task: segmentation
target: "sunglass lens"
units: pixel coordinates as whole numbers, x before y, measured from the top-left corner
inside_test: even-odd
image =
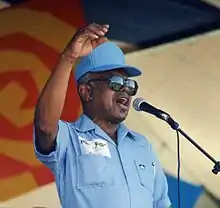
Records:
[[[108,83],[110,88],[114,91],[118,92],[122,90],[124,88],[128,94],[128,95],[133,96],[137,93],[138,86],[135,80],[128,79],[124,80],[122,77],[118,76],[113,76],[109,79],[109,83]]]
[[[110,78],[109,81],[109,87],[113,90],[117,92],[121,90],[122,89],[124,84],[123,82],[124,82],[122,77],[116,76],[114,76]]]
[[[136,81],[132,80],[128,80],[130,79],[126,80],[126,90],[127,88],[126,92],[131,96],[134,96],[137,92],[138,87]]]

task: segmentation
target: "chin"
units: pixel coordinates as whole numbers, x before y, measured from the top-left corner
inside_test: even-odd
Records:
[[[119,124],[125,120],[127,116],[127,114],[125,115],[112,115],[112,119],[111,117],[110,121],[113,125],[114,124]]]

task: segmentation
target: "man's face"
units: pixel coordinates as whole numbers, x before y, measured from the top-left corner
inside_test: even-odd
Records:
[[[92,90],[92,110],[94,115],[96,115],[102,119],[105,120],[109,121],[114,124],[118,124],[124,120],[127,117],[129,110],[131,102],[131,96],[128,95],[125,91],[125,89],[120,90],[122,91],[116,92],[108,86],[108,81],[93,81],[95,82],[91,82]],[[93,79],[107,78],[112,76],[115,75],[122,77],[126,77],[125,71],[121,70],[113,70],[108,72],[100,73],[96,73],[91,75],[90,77],[91,81]]]

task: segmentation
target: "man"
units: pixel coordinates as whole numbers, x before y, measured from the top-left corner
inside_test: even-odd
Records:
[[[53,171],[61,203],[63,208],[166,208],[170,206],[167,183],[164,173],[152,150],[151,146],[143,136],[128,129],[123,123],[128,113],[131,102],[131,97],[137,94],[138,84],[129,77],[142,75],[140,70],[126,65],[123,53],[116,45],[108,41],[105,35],[108,31],[109,25],[91,24],[76,33],[62,54],[56,67],[53,71],[40,96],[36,107],[34,123],[34,140],[36,157]],[[72,67],[80,59],[76,67],[74,76],[77,83],[78,92],[82,103],[83,113],[77,121],[71,123],[60,120]]]

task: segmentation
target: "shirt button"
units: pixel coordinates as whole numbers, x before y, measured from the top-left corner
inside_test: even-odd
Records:
[[[139,164],[140,169],[144,170],[145,169],[145,165],[141,164]]]

